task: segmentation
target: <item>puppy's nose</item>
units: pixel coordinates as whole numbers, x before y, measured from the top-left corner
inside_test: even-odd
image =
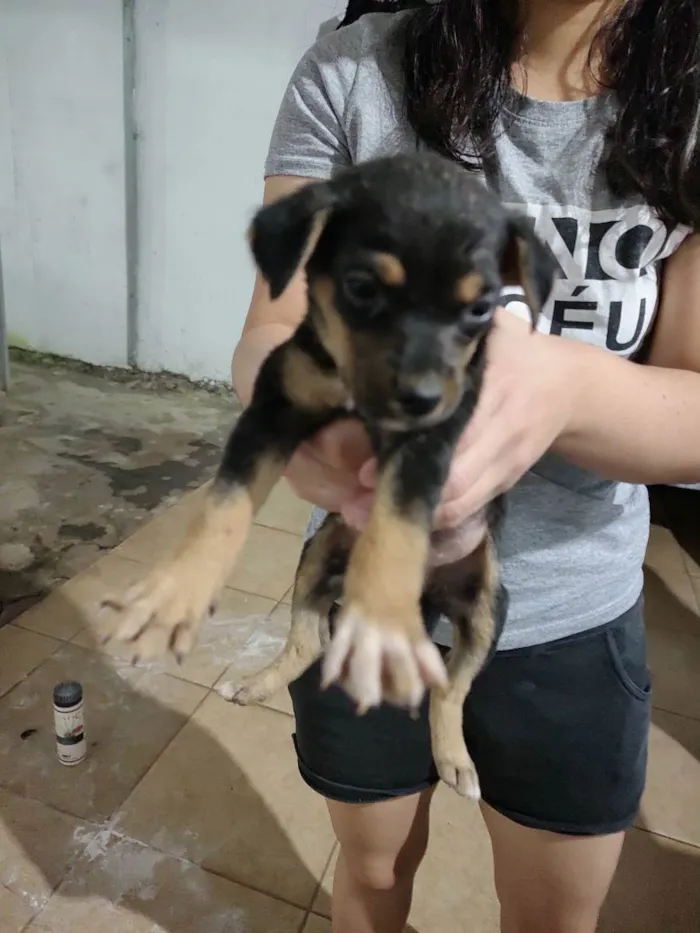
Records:
[[[403,411],[410,416],[417,417],[426,416],[435,410],[441,401],[442,397],[442,382],[438,377],[430,375],[402,384],[399,389],[398,396],[398,401]]]

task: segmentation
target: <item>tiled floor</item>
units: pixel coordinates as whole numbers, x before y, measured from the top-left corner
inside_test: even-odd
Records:
[[[289,616],[288,595],[307,509],[280,487],[262,513],[245,556],[197,649],[181,668],[168,662],[133,669],[115,649],[100,649],[100,623],[93,611],[98,597],[139,577],[171,542],[201,492],[192,494],[0,633],[0,931],[10,933],[329,933],[329,891],[335,855],[333,837],[322,804],[298,778],[290,737],[293,725],[287,696],[274,697],[265,707],[242,710],[226,705],[211,688],[260,666],[282,646]],[[630,834],[601,925],[602,933],[697,933],[700,914],[700,571],[695,554],[684,554],[669,531],[656,526],[649,547],[647,590],[648,626],[656,705],[647,792],[638,828]],[[420,873],[410,925],[413,933],[498,933],[498,918],[486,835],[476,808],[441,788],[436,797],[430,852]],[[57,764],[53,749],[50,701],[52,684],[68,675],[84,683],[90,752],[87,763],[71,771]]]

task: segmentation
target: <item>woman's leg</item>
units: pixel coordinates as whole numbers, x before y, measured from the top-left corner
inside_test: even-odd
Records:
[[[426,850],[429,832],[429,810],[433,789],[418,794],[370,804],[348,804],[328,801],[330,816],[340,844],[340,852],[335,872],[332,903],[333,933],[401,933],[404,929],[410,909],[415,874]]]
[[[355,705],[343,690],[335,686],[323,691],[320,686],[320,666],[318,662],[290,686],[296,721],[295,742],[301,774],[311,787],[326,798],[332,823],[341,847],[336,869],[333,896],[333,933],[402,933],[410,907],[414,876],[424,854],[428,841],[430,804],[437,775],[432,759],[427,701],[423,703],[416,719],[404,710],[386,704],[358,717]]]
[[[624,834],[619,833],[603,836],[568,836],[522,826],[484,805],[482,810],[492,840],[496,887],[501,906],[501,933],[595,933],[599,914],[619,860]]]
[[[536,647],[500,652],[477,679],[465,709],[465,738],[479,774],[484,802],[483,811],[493,844],[496,884],[502,911],[502,933],[593,933],[618,861],[625,829],[634,822],[644,786],[651,702],[649,673],[646,660],[641,602],[609,625]]]

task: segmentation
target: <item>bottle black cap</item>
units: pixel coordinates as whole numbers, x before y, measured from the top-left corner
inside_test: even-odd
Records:
[[[77,682],[62,682],[55,686],[53,693],[53,702],[58,707],[70,708],[78,704],[83,699],[83,689],[81,684]]]

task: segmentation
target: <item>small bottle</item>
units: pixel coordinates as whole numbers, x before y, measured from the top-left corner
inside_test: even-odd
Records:
[[[83,705],[83,690],[81,684],[76,682],[63,682],[54,687],[53,698],[54,718],[58,761],[67,766],[75,766],[84,760],[86,755],[86,744],[84,728]]]

